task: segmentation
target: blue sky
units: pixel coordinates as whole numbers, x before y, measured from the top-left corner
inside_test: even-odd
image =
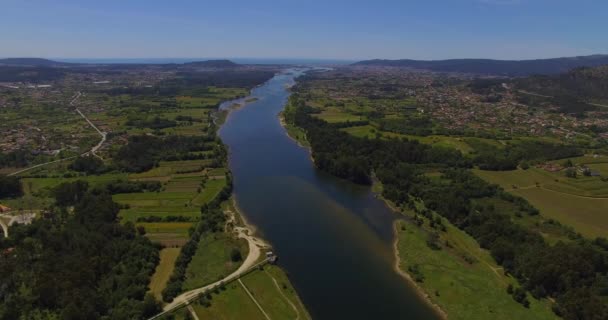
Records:
[[[163,0],[101,0],[95,1],[51,0],[0,0],[0,57],[13,57],[17,56],[67,58],[178,58],[231,57],[364,59],[369,58],[406,58],[419,59],[474,58],[521,59],[608,53],[608,1],[604,0],[388,0],[359,1],[309,0],[256,1],[236,0],[197,1]]]

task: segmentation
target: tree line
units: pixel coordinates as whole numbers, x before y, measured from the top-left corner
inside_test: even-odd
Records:
[[[207,156],[200,154],[194,154],[194,152],[216,150],[217,147],[215,135],[203,136],[185,136],[171,135],[162,137],[143,135],[129,137],[128,143],[120,148],[115,155],[113,159],[115,164],[118,168],[128,172],[141,172],[149,170],[157,165],[161,161],[168,161],[206,159]]]

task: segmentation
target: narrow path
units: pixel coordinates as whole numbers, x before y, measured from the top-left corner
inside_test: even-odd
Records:
[[[200,320],[194,309],[193,309],[191,305],[188,305],[187,310],[188,308],[188,310],[191,314],[194,320]]]
[[[264,271],[273,281],[278,291],[281,295],[288,303],[292,308],[296,314],[296,316],[295,320],[299,320],[300,316],[300,314],[297,307],[295,305],[284,293],[280,287],[277,280],[269,273],[265,269]]]
[[[271,319],[258,302],[250,292],[240,279],[238,279],[238,281],[241,285],[245,291],[256,305],[257,305],[258,308],[263,314],[266,318],[267,320],[271,320]]]

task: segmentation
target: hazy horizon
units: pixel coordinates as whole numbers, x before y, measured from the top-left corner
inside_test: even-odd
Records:
[[[608,2],[588,0],[575,3],[564,0],[465,0],[449,1],[431,0],[423,2],[391,0],[371,3],[311,0],[304,3],[269,1],[251,2],[240,0],[209,4],[196,1],[163,2],[121,1],[86,2],[71,0],[50,2],[38,0],[26,1],[7,0],[3,3],[0,24],[0,28],[11,31],[3,35],[2,57],[60,57],[64,59],[96,59],[226,57],[285,59],[310,59],[354,61],[377,58],[431,60],[459,58],[479,58],[515,60],[587,55],[608,52],[608,42],[602,40],[608,24],[605,14],[608,9]]]

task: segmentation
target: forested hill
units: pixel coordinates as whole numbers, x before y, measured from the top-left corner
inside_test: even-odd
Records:
[[[400,67],[434,71],[441,72],[454,72],[492,75],[515,76],[527,76],[535,74],[542,74],[546,75],[563,73],[579,67],[594,67],[604,65],[608,65],[608,55],[591,55],[589,56],[567,57],[562,58],[527,60],[503,60],[481,59],[466,59],[432,60],[431,61],[403,59],[397,60],[385,60],[379,59],[362,61],[352,64],[355,66],[385,66]]]
[[[218,68],[232,68],[240,66],[240,65],[232,61],[228,60],[208,60],[204,61],[196,61],[188,63],[185,63],[185,65],[201,67]]]
[[[569,72],[557,75],[545,76],[535,76],[519,79],[516,82],[518,89],[549,96],[563,96],[565,95],[588,101],[593,100],[608,100],[608,65],[604,66],[591,68],[578,68]]]

